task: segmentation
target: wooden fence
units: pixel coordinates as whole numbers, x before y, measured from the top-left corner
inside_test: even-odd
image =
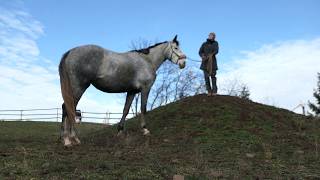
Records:
[[[52,121],[61,122],[62,114],[62,112],[61,108],[49,108],[47,109],[30,109],[10,110],[12,109],[4,110],[0,110],[0,120],[5,121]],[[116,123],[121,119],[122,113],[102,112],[90,112],[82,111],[81,114],[81,121],[84,122],[92,122],[108,124],[112,124]],[[129,113],[127,117],[128,118],[134,117],[134,113]]]

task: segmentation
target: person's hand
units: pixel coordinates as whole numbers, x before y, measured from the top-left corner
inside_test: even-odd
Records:
[[[207,59],[208,58],[204,55],[201,56],[202,60],[202,61],[206,61]]]

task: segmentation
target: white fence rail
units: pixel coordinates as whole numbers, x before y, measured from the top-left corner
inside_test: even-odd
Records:
[[[8,109],[10,110],[0,110],[0,121],[52,121],[61,122],[62,115],[62,111],[61,108],[50,108],[46,109],[26,109],[14,110]],[[82,122],[92,122],[108,124],[112,124],[116,123],[121,119],[122,113],[100,112],[89,112],[83,111],[82,113],[81,111]],[[128,118],[134,117],[134,113],[129,113],[127,117]]]

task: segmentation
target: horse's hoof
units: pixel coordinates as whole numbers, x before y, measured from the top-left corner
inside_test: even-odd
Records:
[[[71,144],[66,145],[65,143],[64,148],[66,149],[70,149],[74,146]]]
[[[119,130],[117,134],[117,137],[124,137],[125,134],[124,134],[123,130]]]
[[[69,138],[70,137],[66,137],[65,139],[64,137],[64,147],[68,147],[66,148],[71,147],[72,147],[72,143]]]
[[[78,137],[73,137],[72,140],[72,145],[80,145],[81,143],[81,142]]]
[[[150,135],[150,131],[148,129],[144,128],[143,129],[143,135],[146,136]]]

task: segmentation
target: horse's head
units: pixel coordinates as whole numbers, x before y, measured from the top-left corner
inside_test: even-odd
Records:
[[[186,63],[186,55],[181,51],[179,47],[179,43],[177,39],[177,35],[176,35],[173,40],[169,42],[168,49],[168,59],[173,62],[173,63],[178,64],[181,69],[185,67]]]

